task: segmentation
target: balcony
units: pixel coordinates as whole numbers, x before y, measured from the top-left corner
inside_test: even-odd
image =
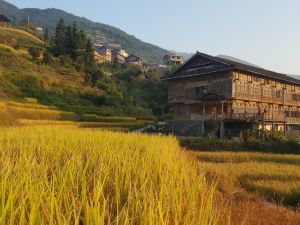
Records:
[[[296,124],[299,123],[300,125],[300,118],[298,118],[286,117],[284,113],[265,114],[251,113],[236,113],[220,115],[216,115],[205,113],[204,115],[202,114],[201,114],[194,113],[190,114],[190,120],[202,120],[202,119],[206,120],[213,119],[231,121],[255,122],[263,122],[261,121],[268,122],[284,122]]]

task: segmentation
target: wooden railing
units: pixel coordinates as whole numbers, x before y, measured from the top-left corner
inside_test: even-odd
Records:
[[[198,113],[200,114],[195,113],[194,114],[190,114],[190,120],[203,120],[201,119],[207,120],[211,119],[226,120],[238,121],[257,122],[261,122],[263,121],[268,122],[270,121],[281,122],[300,123],[300,118],[298,118],[286,117],[284,113],[263,114],[261,113],[236,113],[219,115],[209,114],[205,113],[205,114]]]

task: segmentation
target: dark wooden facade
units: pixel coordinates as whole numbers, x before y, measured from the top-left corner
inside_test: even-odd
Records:
[[[0,15],[0,27],[10,27],[11,23],[11,22],[6,16],[2,15]]]
[[[132,54],[130,55],[126,58],[126,62],[131,64],[138,65],[142,67],[144,67],[144,61],[139,57],[135,55]]]
[[[252,66],[197,52],[194,56],[170,76],[165,79],[168,83],[168,98],[169,104],[173,107],[175,120],[200,120],[204,121],[213,118],[217,118],[221,121],[236,123],[248,123],[253,127],[261,128],[263,127],[269,130],[285,131],[291,129],[296,125],[300,124],[300,81],[286,75],[277,73]]]

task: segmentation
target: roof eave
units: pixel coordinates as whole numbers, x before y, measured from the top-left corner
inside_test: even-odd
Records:
[[[185,78],[189,78],[203,75],[213,74],[218,72],[229,71],[233,69],[234,68],[227,68],[225,69],[224,69],[213,71],[208,72],[199,74],[200,73],[196,74],[184,75],[183,76],[173,77],[162,78],[161,80],[165,81],[168,80],[181,79]]]
[[[267,74],[257,72],[252,70],[248,70],[240,67],[235,67],[235,69],[236,69],[249,72],[252,73],[253,73],[267,77],[273,78],[274,79],[281,80],[286,82],[293,83],[299,85],[300,85],[300,81],[298,82],[285,79],[276,77],[269,75],[265,75]]]

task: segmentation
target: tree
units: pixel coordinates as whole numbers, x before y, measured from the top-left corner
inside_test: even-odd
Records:
[[[43,55],[43,63],[45,64],[49,64],[53,61],[52,56],[48,51],[45,51]]]
[[[210,119],[210,120],[204,122],[204,126],[206,131],[211,135],[212,135],[219,129],[219,125],[218,121],[214,119]]]
[[[65,33],[65,54],[66,54],[70,56],[71,56],[73,51],[72,44],[72,38],[73,40],[72,34],[72,30],[71,26],[68,26]]]
[[[79,47],[80,49],[84,49],[86,47],[87,39],[86,35],[83,30],[80,30],[79,39]]]
[[[34,47],[30,47],[28,50],[28,51],[30,55],[33,59],[38,59],[40,55],[40,50],[39,49]]]
[[[45,29],[44,36],[44,40],[47,41],[49,40],[49,32],[47,26]]]
[[[65,25],[63,19],[60,19],[60,20],[57,25],[54,40],[54,47],[53,52],[55,56],[65,55],[64,54],[66,53],[65,44]]]
[[[97,69],[92,73],[91,78],[91,82],[92,86],[93,86],[95,87],[97,83],[97,81],[101,79],[102,77],[103,79],[104,74],[102,70],[101,69]]]
[[[90,39],[87,40],[85,51],[84,54],[84,67],[86,74],[93,74],[93,73],[95,69],[95,61],[93,48]]]

